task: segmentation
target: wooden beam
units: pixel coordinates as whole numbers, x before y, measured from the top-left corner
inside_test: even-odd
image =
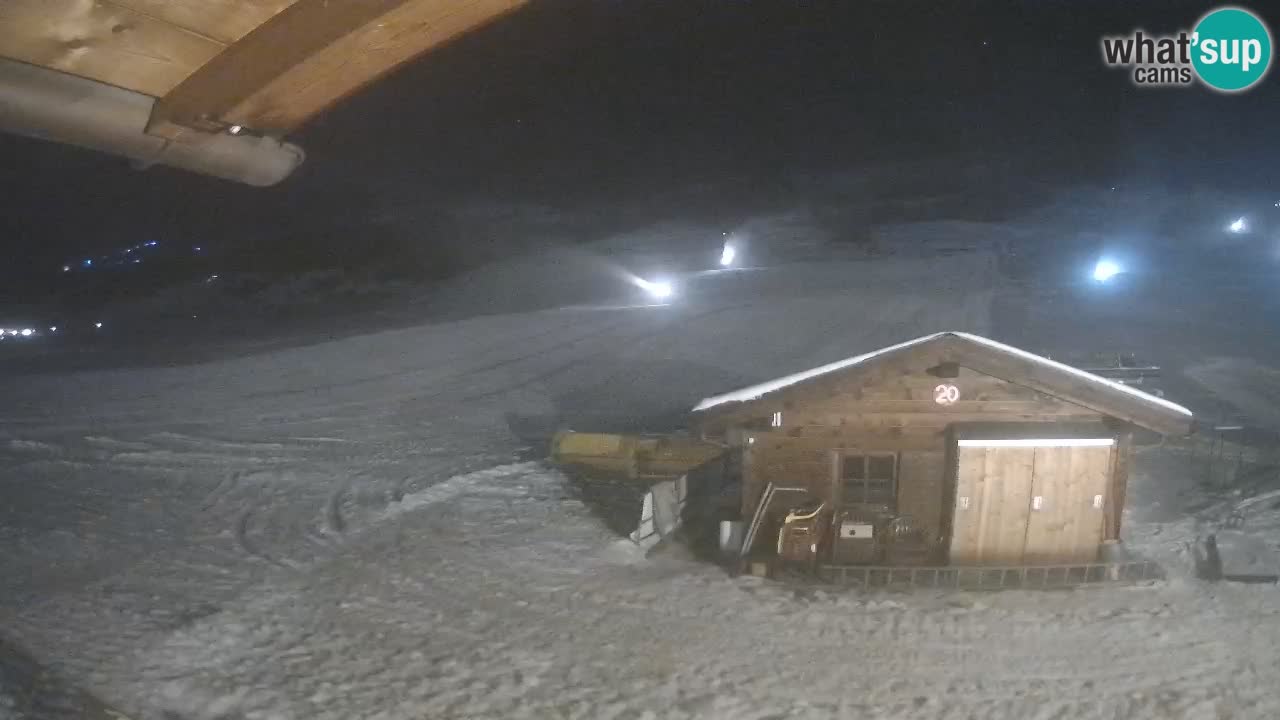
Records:
[[[401,64],[523,4],[526,0],[298,0],[201,68],[157,102],[148,131],[165,137],[181,137],[187,128],[214,132],[234,124],[271,134],[283,134]]]
[[[786,453],[794,455],[817,452],[824,453],[834,448],[894,451],[909,450],[933,450],[940,451],[945,448],[945,431],[938,428],[914,428],[904,433],[890,433],[865,430],[842,432],[831,430],[823,432],[809,427],[805,433],[797,436],[784,433],[759,432],[750,434],[757,441],[749,446],[766,454],[775,453]]]
[[[150,95],[163,95],[225,49],[225,44],[195,32],[172,25],[127,7],[106,2],[88,2],[81,0],[0,0],[0,56],[87,78]]]

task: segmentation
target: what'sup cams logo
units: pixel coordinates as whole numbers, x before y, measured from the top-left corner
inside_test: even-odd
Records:
[[[1209,12],[1199,20],[1191,32],[1183,31],[1171,36],[1150,36],[1139,30],[1128,36],[1104,37],[1101,42],[1103,59],[1108,66],[1132,68],[1132,80],[1138,86],[1189,86],[1197,79],[1209,88],[1222,92],[1239,92],[1253,87],[1263,79],[1271,63],[1272,39],[1267,25],[1254,13],[1237,7],[1224,7]]]

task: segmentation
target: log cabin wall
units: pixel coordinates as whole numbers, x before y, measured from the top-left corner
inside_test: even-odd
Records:
[[[751,439],[744,456],[742,516],[749,518],[767,484],[804,487],[825,500],[836,503],[837,456],[847,453],[893,453],[897,459],[897,513],[910,516],[934,538],[945,533],[950,510],[947,466],[948,428],[957,423],[1095,423],[1105,419],[1099,412],[962,366],[950,368],[950,377],[937,377],[937,357],[925,352],[887,361],[857,373],[836,374],[781,390],[720,412],[703,428],[714,433],[739,428]],[[940,385],[953,385],[960,395],[950,404],[936,403],[935,394]]]
[[[836,496],[837,457],[842,454],[893,453],[897,461],[897,513],[910,516],[935,539],[941,532],[944,510],[944,493],[946,481],[945,455],[946,445],[945,434],[914,437],[905,441],[902,436],[889,435],[848,437],[804,438],[775,433],[763,433],[754,436],[756,440],[747,452],[744,473],[743,517],[749,517],[753,512],[762,492],[769,482],[788,487],[803,487],[829,503],[838,504],[841,499]]]

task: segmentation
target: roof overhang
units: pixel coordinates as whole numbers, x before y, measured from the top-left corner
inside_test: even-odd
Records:
[[[322,111],[401,64],[521,6],[527,0],[6,0],[0,12],[0,58],[71,75],[153,99],[144,132],[159,139],[198,145],[219,134],[283,137]]]

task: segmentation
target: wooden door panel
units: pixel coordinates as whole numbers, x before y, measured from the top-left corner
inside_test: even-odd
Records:
[[[958,454],[957,494],[954,513],[951,558],[952,564],[983,565],[1019,564],[1023,562],[1025,538],[1029,518],[1034,452],[1032,448],[1012,447],[959,447]]]
[[[1105,447],[1077,448],[1088,452],[1078,454],[1078,461],[1073,462],[1073,473],[1077,479],[1077,507],[1081,509],[1073,539],[1073,556],[1080,557],[1085,563],[1098,560],[1098,550],[1105,537],[1109,503],[1114,501],[1108,495],[1115,451],[1115,446]]]
[[[1095,504],[1095,498],[1105,499],[1112,447],[1078,447],[1035,447],[1032,486],[1032,506],[1026,530],[1025,563],[1036,564],[1090,562],[1096,559],[1097,549],[1102,539],[1105,508]],[[1034,507],[1036,497],[1040,498],[1041,508]]]

